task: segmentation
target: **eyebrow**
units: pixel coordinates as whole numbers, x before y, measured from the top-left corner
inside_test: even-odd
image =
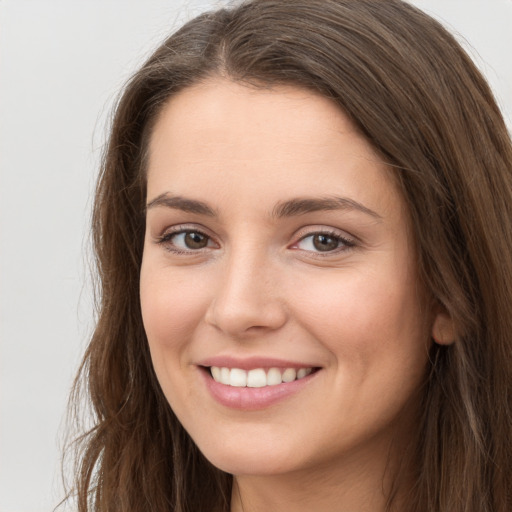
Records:
[[[379,214],[356,201],[349,198],[343,197],[330,196],[323,198],[296,198],[279,203],[273,208],[272,215],[273,218],[281,218],[297,216],[319,211],[331,211],[335,210],[350,211],[358,211],[382,221],[382,217]],[[164,192],[149,202],[146,207],[147,210],[157,207],[164,207],[216,218],[217,212],[206,203],[198,200],[190,199],[179,196],[172,196]]]
[[[279,203],[274,207],[272,215],[277,218],[296,216],[318,211],[330,211],[335,210],[354,211],[358,211],[382,221],[382,217],[376,212],[370,209],[358,202],[349,198],[343,197],[330,196],[323,198],[299,198]]]
[[[173,209],[176,209],[191,213],[212,217],[216,217],[216,212],[208,205],[201,201],[186,198],[179,196],[171,196],[167,193],[163,193],[152,200],[146,205],[146,210],[156,207],[161,206]]]

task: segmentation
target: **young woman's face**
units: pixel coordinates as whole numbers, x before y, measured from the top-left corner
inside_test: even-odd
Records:
[[[388,451],[390,440],[410,417],[427,367],[429,338],[405,206],[388,169],[332,102],[307,91],[288,87],[260,90],[213,79],[177,94],[164,108],[152,134],[148,170],[147,225],[140,287],[143,318],[156,374],[172,409],[205,456],[217,467],[234,474],[266,475],[319,468],[356,460],[366,464]]]

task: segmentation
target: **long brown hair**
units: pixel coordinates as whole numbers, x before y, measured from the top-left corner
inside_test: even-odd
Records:
[[[155,377],[142,324],[139,300],[139,273],[143,251],[146,153],[152,127],[164,103],[176,92],[216,74],[257,87],[287,83],[312,90],[335,101],[394,170],[412,218],[420,274],[432,299],[451,316],[458,336],[453,346],[433,345],[416,441],[411,458],[417,461],[404,510],[411,512],[507,512],[512,510],[512,222],[512,149],[509,135],[489,87],[465,52],[440,24],[410,5],[399,0],[255,0],[196,17],[167,39],[129,81],[117,106],[96,192],[93,219],[93,237],[100,283],[97,326],[79,371],[73,397],[77,401],[85,389],[94,411],[94,426],[79,439],[75,488],[79,511],[168,512],[229,510],[231,478],[207,462],[174,416]]]

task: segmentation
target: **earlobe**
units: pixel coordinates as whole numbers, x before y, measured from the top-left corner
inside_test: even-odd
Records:
[[[436,316],[433,323],[432,328],[432,337],[437,344],[442,345],[449,345],[455,342],[456,335],[455,330],[452,318],[448,313],[444,312],[439,312]]]

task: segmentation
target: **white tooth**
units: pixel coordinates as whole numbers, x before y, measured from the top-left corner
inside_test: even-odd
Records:
[[[297,371],[297,379],[301,379],[308,375],[307,370],[308,369],[302,368]]]
[[[229,383],[231,386],[238,387],[245,387],[247,384],[247,372],[244,370],[236,368],[232,368],[230,372],[230,379]]]
[[[300,379],[305,377],[312,373],[313,368],[302,368],[298,370],[297,375],[297,379]]]
[[[282,379],[280,370],[277,368],[271,368],[268,370],[267,377],[267,385],[270,386],[277,385],[282,383]]]
[[[213,366],[209,369],[211,370],[211,374],[213,378],[216,382],[220,382],[221,380],[221,369],[218,367]]]
[[[230,372],[229,368],[224,367],[220,369],[220,382],[225,385],[230,385]]]
[[[283,372],[282,377],[282,381],[286,383],[291,382],[296,379],[296,374],[297,376],[296,370],[293,368],[288,368]]]
[[[247,387],[252,387],[254,388],[259,387],[263,387],[267,385],[267,378],[264,369],[253,369],[248,372],[247,377]]]

